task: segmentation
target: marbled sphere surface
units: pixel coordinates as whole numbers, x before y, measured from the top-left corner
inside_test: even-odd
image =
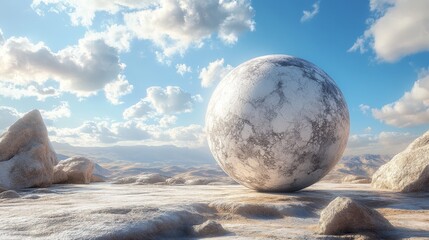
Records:
[[[346,146],[349,133],[349,114],[347,105],[341,92],[334,81],[321,69],[309,62],[299,58],[285,55],[268,55],[250,60],[233,69],[217,86],[210,100],[206,116],[206,128],[209,146],[214,157],[225,172],[240,184],[259,191],[282,192],[296,191],[311,185],[319,180],[329,172],[339,160]]]

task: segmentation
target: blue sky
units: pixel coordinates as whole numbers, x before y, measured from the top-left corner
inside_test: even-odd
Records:
[[[206,143],[204,133],[204,114],[211,94],[218,81],[234,67],[251,58],[268,54],[288,54],[309,60],[323,69],[337,82],[348,103],[351,119],[351,132],[346,154],[377,153],[394,153],[400,151],[413,139],[428,129],[429,117],[429,2],[425,0],[380,0],[362,1],[324,0],[278,1],[218,0],[202,1],[181,0],[145,1],[121,0],[23,0],[19,1],[0,1],[0,129],[4,129],[26,112],[38,107],[46,120],[51,140],[85,146],[136,145],[158,145],[171,144],[182,147],[204,147]]]

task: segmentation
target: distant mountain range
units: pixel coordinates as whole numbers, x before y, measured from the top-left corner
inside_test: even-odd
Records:
[[[169,145],[165,146],[124,146],[102,147],[77,147],[66,144],[53,142],[53,145],[60,159],[68,158],[66,156],[80,155],[94,160],[102,166],[107,169],[121,175],[119,172],[123,172],[124,175],[134,175],[143,172],[154,172],[163,173],[166,166],[175,167],[180,169],[174,173],[187,172],[191,168],[209,165],[213,165],[214,169],[218,168],[216,162],[212,156],[208,147],[194,148],[178,147]],[[370,154],[356,155],[344,156],[335,167],[323,180],[339,182],[346,176],[356,176],[370,178],[375,171],[382,165],[390,160],[392,156],[388,155]]]
[[[168,165],[191,166],[207,164],[217,164],[212,156],[208,147],[195,148],[179,147],[170,145],[158,146],[147,146],[143,145],[139,146],[123,146],[101,147],[78,147],[63,143],[51,142],[60,159],[66,156],[80,155],[94,160],[99,163],[128,162],[144,164],[156,167],[158,164],[163,166]]]
[[[339,181],[345,177],[351,175],[355,176],[359,176],[367,178],[371,178],[374,172],[382,165],[389,161],[393,157],[390,155],[368,154],[364,154],[360,155],[356,155],[344,156],[338,163],[332,171],[326,176],[325,176],[323,180],[328,181]]]

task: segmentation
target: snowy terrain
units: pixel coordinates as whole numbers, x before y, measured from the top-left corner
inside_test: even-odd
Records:
[[[107,183],[98,183],[87,185],[55,185],[47,189],[26,189],[19,191],[21,198],[15,199],[0,199],[2,222],[0,226],[0,239],[140,239],[179,238],[188,239],[192,238],[192,226],[202,223],[208,219],[214,220],[222,225],[226,232],[218,232],[214,239],[276,239],[293,238],[306,239],[325,238],[316,234],[320,212],[335,196],[348,196],[378,210],[395,226],[395,231],[384,233],[391,237],[429,239],[429,193],[403,194],[371,190],[370,186],[363,184],[349,184],[319,183],[299,192],[287,194],[276,194],[260,193],[238,185],[173,186],[165,185],[118,185]]]

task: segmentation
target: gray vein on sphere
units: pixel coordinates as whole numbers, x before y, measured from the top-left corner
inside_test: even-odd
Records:
[[[340,158],[345,147],[348,135],[349,125],[349,116],[346,103],[340,91],[333,81],[326,73],[307,61],[297,58],[281,56],[257,58],[241,65],[232,71],[219,85],[215,91],[210,102],[206,118],[206,123],[209,145],[215,158],[226,173],[239,182],[251,188],[264,191],[294,191],[308,186],[316,182],[329,172]],[[223,103],[227,100],[231,100],[232,104]],[[301,100],[305,104],[299,106]],[[248,110],[243,108],[250,106]]]

